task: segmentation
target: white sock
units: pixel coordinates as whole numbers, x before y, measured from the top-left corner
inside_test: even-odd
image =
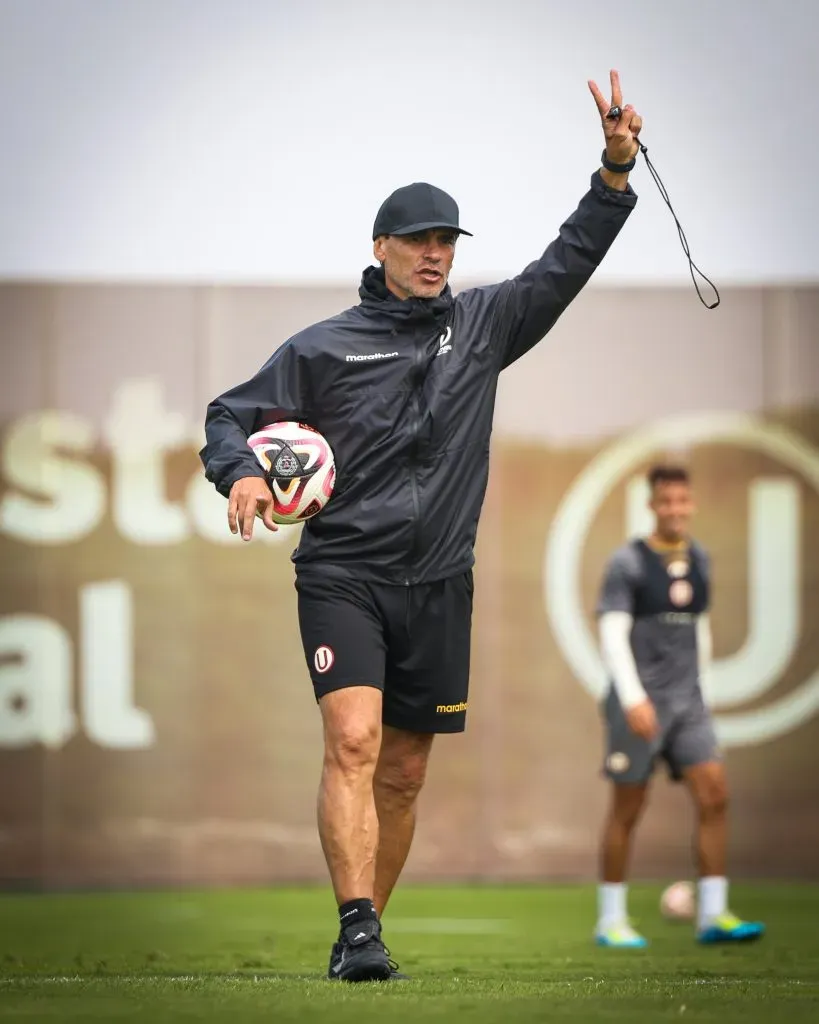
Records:
[[[623,883],[601,883],[598,887],[598,931],[622,924],[627,923],[627,885]]]
[[[728,879],[720,876],[700,877],[698,884],[698,927],[702,928],[708,925],[717,917],[727,911]]]

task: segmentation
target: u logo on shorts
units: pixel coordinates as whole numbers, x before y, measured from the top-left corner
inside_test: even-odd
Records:
[[[316,671],[323,674],[330,670],[334,664],[335,656],[332,648],[326,645],[321,645],[316,650],[314,656],[314,664]]]
[[[613,752],[608,756],[606,765],[609,770],[614,773],[623,773],[630,767],[630,758],[623,752]]]

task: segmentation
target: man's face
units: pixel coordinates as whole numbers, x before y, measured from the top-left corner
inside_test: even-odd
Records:
[[[657,536],[671,542],[682,540],[687,536],[691,518],[695,510],[690,484],[684,481],[660,481],[654,486],[649,505],[655,515]]]
[[[427,299],[437,297],[445,288],[453,261],[458,233],[447,229],[431,229],[414,234],[381,236],[374,241],[374,256],[384,266],[386,286],[402,300],[412,297]]]

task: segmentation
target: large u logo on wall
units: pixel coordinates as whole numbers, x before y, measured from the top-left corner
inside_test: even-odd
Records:
[[[810,677],[785,695],[746,711],[732,709],[757,700],[776,685],[791,662],[802,634],[800,610],[800,522],[799,489],[794,479],[759,479],[753,480],[749,488],[748,629],[744,643],[736,653],[715,663],[708,697],[715,712],[719,737],[726,747],[762,743],[796,727],[819,710],[819,665]],[[663,448],[719,442],[763,453],[819,491],[819,452],[794,433],[745,415],[702,414],[664,420],[628,436],[603,452],[585,468],[566,495],[553,522],[547,542],[544,577],[546,607],[558,645],[578,679],[595,698],[602,695],[607,681],[594,634],[584,613],[580,590],[580,564],[587,533],[604,498],[639,462]],[[644,481],[632,479],[626,489],[626,528],[629,535],[647,531]]]

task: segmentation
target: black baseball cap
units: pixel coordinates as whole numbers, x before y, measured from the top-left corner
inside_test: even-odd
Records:
[[[472,234],[459,226],[459,208],[454,199],[444,191],[427,183],[417,182],[395,190],[382,204],[377,214],[373,229],[373,240],[382,235],[404,235],[435,228],[447,228],[466,235]]]

